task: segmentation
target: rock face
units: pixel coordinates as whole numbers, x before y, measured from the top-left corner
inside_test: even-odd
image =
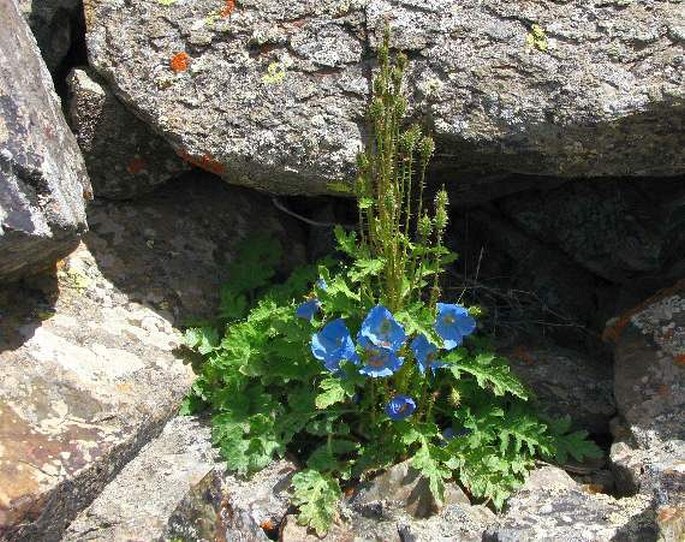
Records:
[[[553,542],[557,541],[578,542],[601,542],[609,540],[624,541],[655,541],[657,536],[654,531],[653,512],[650,507],[650,497],[640,496],[618,500],[603,494],[592,494],[586,491],[563,471],[552,466],[539,469],[531,474],[523,487],[509,499],[507,512],[483,534],[482,542]]]
[[[234,255],[236,242],[250,232],[268,233],[286,242],[283,271],[289,271],[303,252],[297,223],[274,209],[269,198],[219,182],[198,171],[135,202],[98,202],[89,209],[92,227],[78,251],[59,263],[57,276],[44,275],[23,284],[0,288],[0,504],[0,540],[39,542],[58,540],[69,521],[93,499],[142,446],[155,437],[174,412],[193,381],[192,369],[179,355],[180,333],[174,328],[189,318],[209,318],[216,314],[220,284],[230,279],[225,270]],[[174,513],[179,530],[194,512],[201,522],[203,512],[193,505],[192,495],[173,494],[185,502],[161,503],[165,513]],[[194,486],[200,495],[217,495],[217,480],[209,476]],[[191,458],[187,462],[189,473],[195,472]]]
[[[616,440],[611,450],[611,457],[619,476],[620,489],[627,493],[638,492],[653,496],[662,540],[675,542],[685,537],[685,281],[680,281],[676,286],[659,294],[614,322],[606,334],[616,340],[614,391],[621,422],[615,426]]]
[[[13,0],[1,0],[0,9],[3,24],[0,30],[0,279],[12,279],[50,264],[73,249],[80,235],[86,228],[84,197],[89,197],[90,185],[80,151],[62,115],[50,76],[41,58],[34,39]]]
[[[188,168],[165,141],[152,132],[149,127],[130,113],[104,85],[87,70],[74,69],[69,76],[68,81],[70,95],[69,108],[69,120],[85,159],[95,198],[131,198],[147,192]]]
[[[173,2],[137,0],[130,2],[95,2],[86,4],[87,43],[92,64],[113,86],[113,91],[190,160],[232,181],[284,193],[316,194],[334,191],[335,183],[349,178],[364,135],[364,112],[369,93],[373,51],[387,19],[393,31],[392,45],[408,52],[412,59],[408,74],[412,109],[434,128],[439,145],[435,169],[447,175],[456,170],[490,174],[503,171],[562,176],[672,175],[685,172],[683,55],[685,35],[677,3],[539,2],[522,7],[498,0],[454,2],[447,0],[328,0],[324,2],[287,4],[268,0]]]
[[[213,536],[203,536],[203,521],[191,521],[194,493],[199,493],[203,507],[213,508],[214,522],[209,523],[214,528],[221,515],[221,492],[211,492],[216,484],[221,487],[222,467],[215,457],[216,452],[211,446],[209,428],[188,417],[179,417],[171,420],[158,438],[146,445],[140,452],[104,490],[98,497],[70,526],[62,540],[67,542],[108,540],[114,542],[122,542],[128,540],[161,540],[168,531],[173,530],[178,536],[183,532],[184,540],[214,540]],[[168,525],[173,516],[172,526]]]
[[[612,395],[613,384],[611,366],[603,360],[591,357],[576,351],[555,346],[537,346],[525,347],[520,345],[512,349],[502,352],[509,360],[513,371],[534,393],[540,410],[553,417],[570,416],[577,429],[584,429],[595,435],[604,435],[609,433],[609,423],[616,411]]]
[[[157,433],[176,408],[192,382],[192,371],[172,352],[180,344],[180,334],[171,328],[171,324],[145,306],[131,302],[103,277],[89,251],[82,245],[63,266],[56,287],[61,291],[53,309],[48,302],[49,289],[42,289],[32,310],[28,303],[31,292],[12,292],[4,299],[0,347],[2,374],[0,389],[0,504],[0,538],[12,540],[57,540],[70,519],[91,500],[144,443]]]

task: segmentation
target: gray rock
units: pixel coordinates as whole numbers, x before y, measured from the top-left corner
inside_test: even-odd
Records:
[[[613,376],[610,362],[572,350],[552,345],[543,346],[533,344],[504,350],[501,353],[508,358],[513,371],[535,394],[536,402],[543,412],[553,417],[570,416],[576,429],[584,429],[599,436],[609,433],[609,423],[616,411],[613,399]]]
[[[183,171],[189,168],[166,142],[154,133],[147,125],[131,114],[107,88],[89,70],[75,69],[69,74],[68,82],[70,95],[69,106],[69,120],[85,159],[95,197],[118,198],[132,198],[149,191]]]
[[[69,521],[88,504],[145,443],[156,435],[178,407],[194,378],[191,370],[174,352],[180,344],[181,336],[168,321],[147,307],[131,301],[103,276],[90,252],[82,245],[62,264],[55,284],[39,293],[47,302],[30,307],[35,292],[26,287],[0,291],[2,314],[0,328],[0,447],[0,538],[15,541],[53,541],[58,539]]]
[[[18,0],[19,6],[30,26],[35,36],[43,57],[50,71],[54,73],[60,66],[70,49],[75,34],[79,28],[79,14],[82,7],[82,0]]]
[[[305,237],[300,223],[275,208],[269,198],[250,190],[217,183],[213,177],[201,171],[191,171],[153,192],[132,201],[95,201],[89,209],[89,222],[93,230],[87,237],[87,242],[104,274],[133,300],[152,306],[177,326],[194,319],[212,319],[216,317],[221,285],[231,280],[227,267],[234,257],[237,243],[252,234],[261,234],[278,239],[283,249],[279,271],[286,275],[305,260]]]
[[[384,508],[400,508],[415,518],[426,518],[438,512],[440,508],[430,492],[427,480],[421,476],[419,472],[410,467],[409,461],[405,461],[390,468],[359,488],[352,497],[349,504],[353,509],[363,515],[382,517]],[[445,505],[456,504],[470,505],[470,501],[458,485],[451,483],[446,486]]]
[[[669,285],[685,274],[685,231],[682,214],[685,204],[685,184],[681,178],[659,180],[659,190],[654,189],[654,181],[618,180],[571,182],[553,190],[527,192],[505,198],[499,204],[499,208],[521,229],[536,239],[558,248],[582,267],[605,279],[639,291],[640,287],[649,291]]]
[[[0,16],[3,22],[0,32],[0,280],[14,279],[48,266],[74,248],[80,235],[86,228],[86,220],[84,198],[90,197],[90,185],[80,151],[62,115],[50,76],[41,58],[34,38],[13,0],[4,0],[0,5]]]
[[[88,508],[83,511],[70,525],[62,540],[66,542],[108,540],[114,542],[137,540],[155,541],[181,535],[196,542],[215,541],[213,529],[209,532],[208,524],[216,529],[216,524],[221,521],[221,474],[223,469],[212,448],[209,428],[190,417],[177,417],[168,422],[159,436],[144,447],[103,490]]]
[[[465,170],[482,174],[513,172],[560,176],[676,175],[685,171],[683,116],[683,45],[678,4],[659,2],[636,3],[543,1],[520,8],[499,0],[452,2],[448,0],[333,0],[285,5],[281,2],[246,0],[221,7],[212,1],[154,3],[138,0],[131,2],[99,2],[86,4],[87,41],[91,63],[110,83],[118,96],[191,160],[206,165],[230,181],[284,193],[318,194],[335,191],[335,183],[349,178],[364,135],[364,114],[370,84],[373,50],[386,19],[393,29],[393,46],[407,51],[412,58],[408,78],[413,113],[434,127],[439,146],[435,167],[446,173]]]
[[[609,324],[606,335],[616,341],[614,357],[614,391],[621,420],[613,427],[616,440],[611,450],[611,459],[619,475],[618,482],[621,490],[627,493],[637,492],[652,496],[657,508],[661,541],[679,541],[685,533],[685,407],[685,284],[681,281],[673,287],[658,294]]]
[[[586,491],[563,471],[555,467],[548,466],[533,471],[524,486],[508,500],[507,511],[483,534],[483,542],[554,542],[562,540],[566,542],[602,542],[610,540],[627,542],[637,540],[648,542],[656,540],[654,516],[649,497],[643,495],[619,500],[603,494],[592,494]]]

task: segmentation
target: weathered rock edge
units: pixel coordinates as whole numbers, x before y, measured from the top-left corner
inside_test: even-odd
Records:
[[[477,175],[510,172],[566,177],[675,175],[685,171],[685,69],[685,34],[677,2],[538,2],[521,6],[498,0],[352,0],[287,3],[266,0],[174,2],[164,6],[155,0],[89,2],[86,8],[87,42],[91,63],[111,84],[117,95],[190,161],[231,181],[276,192],[312,194],[335,192],[335,183],[352,177],[355,156],[364,139],[364,113],[370,90],[373,50],[386,19],[391,23],[394,46],[410,54],[408,78],[412,109],[434,130],[439,146],[434,165],[441,175],[470,170]],[[532,35],[533,23],[542,27],[542,35]]]
[[[40,55],[35,39],[13,0],[0,0],[0,17],[3,23],[0,29],[0,280],[12,280],[50,264],[74,248],[80,235],[86,228],[85,201],[90,193],[90,185],[82,156],[62,114],[50,75]]]

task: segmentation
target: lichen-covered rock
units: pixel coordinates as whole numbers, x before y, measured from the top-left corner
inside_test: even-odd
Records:
[[[151,128],[130,113],[108,89],[89,70],[75,69],[69,75],[68,82],[70,95],[69,106],[69,120],[85,159],[95,197],[118,198],[132,198],[148,191],[189,168],[164,140],[152,132]]]
[[[499,0],[453,2],[449,0],[332,0],[286,4],[270,0],[167,2],[136,0],[132,2],[90,2],[86,3],[87,42],[92,65],[112,84],[114,92],[190,160],[233,181],[279,192],[314,194],[334,191],[340,180],[349,179],[364,135],[364,113],[373,69],[370,60],[386,20],[391,24],[393,46],[407,51],[411,57],[408,78],[412,110],[429,121],[439,142],[435,168],[447,177],[456,170],[484,173],[521,172],[562,176],[673,175],[685,171],[683,112],[683,35],[678,4],[668,2],[628,3],[543,1],[521,7]]]
[[[63,117],[50,75],[44,64],[30,30],[20,14],[14,0],[3,0],[0,4],[0,17],[3,23],[0,29],[0,280],[14,279],[49,265],[73,249],[81,233],[86,230],[85,199],[90,196],[90,185],[80,151]]]
[[[616,499],[607,495],[589,493],[576,483],[563,471],[555,467],[547,466],[533,471],[524,486],[508,500],[506,512],[483,535],[483,542],[604,542],[608,540],[625,541],[654,541],[656,537],[654,518],[650,497],[643,495],[630,498]]]
[[[614,393],[621,420],[615,426],[616,441],[612,447],[611,458],[619,475],[618,484],[625,493],[638,492],[653,496],[657,510],[661,539],[668,542],[681,540],[685,533],[685,281],[680,281],[675,286],[656,295],[611,323],[605,335],[616,341],[614,360]]]
[[[236,243],[250,233],[270,234],[286,243],[283,272],[302,260],[301,233],[295,220],[283,217],[264,196],[202,178],[204,174],[193,172],[178,183],[171,183],[133,202],[101,202],[90,209],[93,226],[80,249],[58,265],[57,277],[48,274],[25,285],[0,288],[0,499],[0,538],[29,541],[56,540],[71,519],[88,504],[127,461],[156,434],[176,410],[194,378],[191,369],[180,357],[181,334],[173,327],[192,318],[211,318],[216,314],[220,284],[231,279],[225,270],[235,256]],[[215,481],[208,479],[197,490],[211,494]]]

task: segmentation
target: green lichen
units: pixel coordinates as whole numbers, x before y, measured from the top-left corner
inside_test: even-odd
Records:
[[[280,84],[284,81],[286,73],[286,67],[283,62],[274,61],[268,65],[266,73],[262,77],[262,82],[269,85]]]
[[[542,52],[547,52],[548,48],[548,42],[546,34],[544,30],[540,25],[533,23],[531,26],[529,33],[527,33],[525,41],[527,48],[532,49],[536,49]]]

